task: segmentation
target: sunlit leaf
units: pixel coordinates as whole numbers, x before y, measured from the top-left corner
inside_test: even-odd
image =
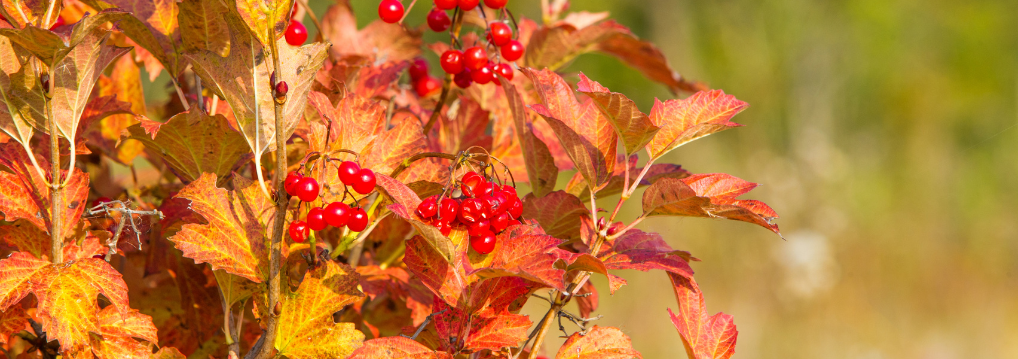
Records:
[[[27,144],[33,133],[31,114],[22,114],[20,103],[37,102],[42,99],[39,94],[25,95],[32,92],[27,86],[36,86],[34,72],[28,62],[31,55],[19,45],[12,43],[9,38],[0,36],[0,99],[4,103],[0,103],[0,130],[20,143]],[[4,6],[8,6],[8,2],[4,2]]]
[[[223,179],[250,159],[251,153],[245,145],[245,137],[231,127],[223,115],[210,116],[195,107],[190,111],[178,114],[163,123],[143,119],[139,124],[134,125],[127,129],[131,138],[141,142],[168,165],[171,171],[187,183],[197,180],[203,173],[212,173]]]
[[[614,173],[607,184],[602,189],[597,192],[597,197],[601,198],[621,193],[625,190],[625,172],[628,167],[630,187],[637,177],[646,170],[646,172],[637,187],[643,187],[648,186],[664,178],[676,178],[680,179],[690,176],[690,173],[684,169],[680,165],[670,164],[654,164],[649,168],[636,168],[636,156],[630,157],[629,164],[625,163],[625,157],[619,156],[615,166]],[[589,189],[584,178],[581,174],[576,173],[566,185],[565,191],[580,198],[589,198]]]
[[[647,147],[651,155],[655,159],[684,144],[699,138],[724,130],[742,125],[729,121],[732,117],[746,108],[748,104],[720,90],[700,91],[685,99],[679,100],[669,100],[663,103],[656,100],[649,116],[652,122],[661,129]]]
[[[240,176],[233,176],[233,192],[216,186],[217,175],[204,172],[198,179],[182,189],[175,197],[191,201],[190,208],[205,219],[209,224],[185,224],[182,229],[169,239],[183,252],[186,257],[194,259],[196,263],[209,263],[213,269],[220,269],[259,283],[267,279],[268,263],[266,236],[265,231],[274,215],[275,207],[271,200],[264,195],[257,184]]]
[[[250,30],[258,39],[261,44],[265,46],[280,38],[286,29],[289,21],[289,16],[294,5],[294,0],[235,0],[237,10],[243,20]]]
[[[579,238],[580,218],[591,213],[577,197],[562,191],[556,191],[538,199],[529,193],[523,200],[523,217],[525,218],[537,220],[548,235],[558,238],[565,239]]]
[[[400,336],[390,337],[378,338],[365,341],[363,346],[359,348],[350,355],[347,359],[374,359],[381,358],[404,359],[452,359],[453,357],[448,353],[435,351],[414,340]]]
[[[411,223],[423,237],[422,241],[434,250],[434,254],[439,256],[447,263],[453,263],[455,259],[455,245],[451,239],[443,234],[435,227],[423,222],[414,212],[421,200],[410,188],[398,181],[382,174],[376,174],[377,183],[395,203],[388,207],[392,212],[401,218]]]
[[[125,313],[116,312],[112,306],[105,308],[98,313],[99,329],[96,333],[101,336],[101,340],[92,339],[92,352],[101,358],[147,358],[151,356],[153,345],[158,343],[157,330],[153,324],[151,317],[132,309]],[[144,343],[135,339],[144,339]]]
[[[445,153],[458,153],[475,146],[483,148],[491,148],[491,136],[485,133],[491,120],[489,112],[482,109],[478,103],[469,97],[462,97],[458,100],[454,119],[440,116],[434,131],[438,134],[433,134],[428,138],[434,142],[433,146]]]
[[[31,223],[23,219],[7,224],[0,225],[0,242],[10,246],[16,247],[20,251],[30,253],[38,258],[42,258],[44,255],[49,256],[50,248],[50,236],[46,231]]]
[[[131,49],[106,45],[109,35],[107,31],[97,29],[87,36],[68,53],[66,57],[53,67],[50,74],[53,84],[51,104],[53,109],[52,117],[57,123],[57,127],[62,137],[69,139],[75,139],[79,121],[88,102],[94,85],[106,67],[118,57],[128,52]]]
[[[464,253],[457,251],[450,254],[455,256],[448,260],[443,256],[421,236],[415,236],[406,242],[406,254],[403,260],[409,270],[422,280],[420,281],[446,303],[458,303],[463,291],[468,284],[469,279],[464,266],[465,260]]]
[[[532,291],[540,286],[518,277],[500,277],[480,280],[466,288],[460,302],[452,306],[437,300],[434,309],[436,313],[446,311],[434,317],[435,325],[440,338],[463,338],[462,347],[457,343],[452,346],[457,350],[477,351],[485,349],[498,350],[504,347],[513,346],[526,339],[527,330],[532,324],[528,317],[513,313],[518,311]]]
[[[778,226],[772,222],[778,217],[775,211],[762,202],[754,200],[741,200],[737,198],[758,185],[727,174],[698,174],[682,179],[664,179],[650,186],[645,192],[643,198],[644,215],[671,215],[730,219],[753,223],[779,234]]]
[[[555,187],[559,169],[555,164],[553,156],[545,143],[534,134],[531,124],[526,115],[525,105],[515,86],[500,78],[508,102],[508,106],[511,111],[513,127],[522,150],[528,178],[534,193],[537,197],[543,197],[552,191]]]
[[[678,315],[668,308],[669,314],[673,323],[681,337],[689,359],[728,359],[733,355],[738,333],[732,316],[720,312],[710,316],[707,311],[701,291],[693,278],[669,273],[679,306]]]
[[[562,241],[549,235],[533,231],[530,225],[517,225],[509,228],[496,236],[496,244],[494,250],[489,255],[490,261],[486,266],[475,268],[469,272],[484,277],[511,276],[517,276],[561,290],[565,290],[564,270],[555,267],[555,263],[561,256],[556,252],[563,251],[557,247]]]
[[[19,332],[23,330],[29,330],[31,329],[28,321],[30,317],[19,303],[9,307],[4,311],[0,313],[0,343],[9,343],[11,335]]]
[[[361,167],[371,169],[377,173],[390,174],[405,160],[414,155],[426,152],[427,145],[421,123],[415,119],[406,119],[396,124],[393,128],[381,133],[371,146],[361,154]]]
[[[223,14],[229,10],[224,2],[217,0],[185,0],[179,3],[179,13],[178,17],[181,37],[185,51],[207,50],[226,57],[231,50],[229,30]]]
[[[352,11],[349,0],[341,0],[330,6],[322,17],[323,33],[324,39],[338,46],[332,46],[331,53],[332,57],[338,59],[364,58],[373,59],[381,59],[394,62],[409,60],[419,55],[422,42],[420,33],[406,31],[400,26],[396,24],[387,24],[378,19],[359,31],[357,27],[357,20]]]
[[[33,167],[23,148],[14,142],[0,144],[0,165],[7,167],[12,172],[0,171],[0,213],[4,214],[6,221],[14,221],[18,219],[24,219],[49,233],[52,224],[51,215],[51,194],[43,179]],[[75,168],[67,187],[64,188],[62,198],[64,205],[61,212],[62,226],[60,232],[66,237],[72,234],[84,210],[89,190],[89,176],[79,169]],[[42,169],[49,169],[49,163],[39,155],[35,157]],[[61,176],[62,180],[68,176],[67,172],[62,170]]]
[[[282,311],[278,322],[279,326],[274,346],[282,356],[295,359],[306,358],[345,357],[363,344],[364,334],[357,330],[352,323],[334,323],[332,314],[364,296],[357,288],[358,276],[351,267],[324,260],[321,265],[308,272],[295,292],[284,294],[282,300]]]
[[[170,72],[172,76],[176,76],[185,67],[180,62],[177,48],[179,42],[178,19],[179,10],[177,0],[153,0],[149,1],[127,0],[81,0],[86,4],[98,10],[107,11],[115,9],[126,13],[114,19],[119,29]],[[158,67],[152,68],[147,67],[152,77],[159,74]]]
[[[556,354],[556,359],[621,359],[642,358],[639,352],[633,349],[631,341],[620,329],[612,327],[602,327],[595,325],[586,331],[587,334],[575,333],[568,338]]]
[[[612,92],[597,82],[591,80],[581,73],[578,85],[578,91],[589,96],[611,123],[617,132],[627,155],[632,155],[648,144],[660,129],[652,123],[649,117],[640,111],[634,102],[621,93]]]
[[[310,126],[310,131],[303,136],[313,151],[329,151],[339,149],[346,149],[360,153],[378,138],[385,128],[385,108],[377,102],[356,94],[350,94],[339,101],[334,107],[325,94],[313,91],[308,95],[308,102],[318,113],[324,122],[311,121]]]
[[[597,256],[609,270],[630,269],[640,270],[645,272],[653,269],[662,270],[688,277],[692,277],[693,271],[688,263],[690,256],[688,252],[674,250],[665,242],[660,234],[644,232],[636,229],[631,229],[624,234],[611,241],[606,241],[602,246]]]

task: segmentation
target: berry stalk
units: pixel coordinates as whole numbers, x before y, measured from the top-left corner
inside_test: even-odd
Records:
[[[447,74],[443,83],[441,95],[427,123],[423,129],[423,133],[427,136],[435,124],[443,107],[444,106],[449,94],[454,75],[452,74]],[[453,23],[451,31],[451,35],[455,42],[459,44],[459,35],[462,28],[462,24],[464,15],[464,11],[457,11]]]

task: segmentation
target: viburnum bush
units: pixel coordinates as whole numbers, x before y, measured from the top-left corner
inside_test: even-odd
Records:
[[[0,220],[0,343],[8,358],[273,358],[538,358],[557,350],[556,358],[640,358],[620,329],[591,323],[600,298],[591,281],[604,279],[613,293],[627,282],[614,272],[626,268],[667,273],[673,285],[679,310],[667,310],[690,358],[729,358],[738,335],[730,315],[708,313],[688,262],[697,259],[668,245],[661,235],[637,228],[650,215],[725,218],[753,223],[778,233],[775,211],[760,201],[738,199],[756,185],[724,173],[694,174],[659,159],[685,143],[739,125],[729,120],[748,105],[732,96],[677,76],[659,50],[602,13],[568,12],[566,0],[541,1],[541,22],[512,15],[504,0],[419,0],[406,5],[432,7],[426,19],[405,18],[409,10],[398,0],[382,0],[376,21],[359,30],[349,2],[340,0],[316,16],[302,0],[64,0],[4,0],[0,12]],[[656,102],[648,114],[628,99],[579,73],[575,86],[556,72],[588,51],[611,55],[684,98]],[[619,221],[619,209],[642,189],[642,214],[627,223]],[[170,78],[163,94],[144,94],[141,75]],[[518,314],[526,301],[547,301],[547,314],[536,319]],[[569,336],[562,348],[545,348],[543,342],[555,325]],[[424,44],[424,31],[448,32],[448,41]],[[597,208],[598,198],[618,198],[614,209]],[[318,33],[311,41],[301,19],[309,20]],[[421,54],[433,51],[440,63],[431,65]],[[571,178],[560,186],[560,171]]]

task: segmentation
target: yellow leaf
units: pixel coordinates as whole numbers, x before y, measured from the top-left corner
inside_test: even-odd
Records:
[[[308,272],[296,292],[285,294],[282,299],[282,311],[279,321],[278,333],[274,344],[280,355],[291,359],[310,358],[340,358],[345,357],[361,346],[364,340],[364,334],[356,329],[353,323],[334,323],[332,314],[364,296],[357,288],[359,277],[352,268],[328,260],[318,267]]]

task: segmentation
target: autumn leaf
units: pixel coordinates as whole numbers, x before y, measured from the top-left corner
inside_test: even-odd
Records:
[[[346,357],[363,344],[364,334],[357,330],[353,323],[334,323],[332,314],[364,296],[357,288],[359,277],[351,267],[324,260],[321,265],[308,272],[295,292],[283,294],[282,302],[282,311],[278,321],[279,325],[274,344],[280,355],[293,359],[307,358]]]
[[[643,208],[645,216],[662,215],[670,215],[729,219],[753,223],[779,234],[778,226],[772,222],[778,217],[775,211],[762,202],[754,200],[740,200],[736,198],[756,187],[757,183],[752,183],[727,174],[714,173],[716,174],[697,174],[681,179],[664,179],[650,186],[645,192],[643,198]]]
[[[500,78],[511,113],[513,125],[518,140],[521,147],[529,183],[531,184],[535,196],[542,197],[551,192],[555,187],[559,169],[555,164],[553,156],[545,143],[535,135],[526,115],[525,105],[515,86]]]
[[[599,306],[599,294],[593,283],[589,279],[576,294],[575,299],[574,299],[578,307],[580,316],[583,318],[589,318],[591,313],[597,310]]]
[[[731,118],[746,108],[748,104],[720,90],[698,92],[685,99],[679,100],[669,100],[663,103],[656,100],[649,116],[652,122],[661,129],[647,147],[652,159],[657,159],[672,150],[684,144],[699,138],[740,125],[729,121]]]
[[[9,38],[0,36],[0,98],[3,102],[0,106],[0,131],[23,144],[27,144],[32,137],[33,130],[31,117],[22,113],[19,103],[37,102],[42,98],[37,92],[32,96],[24,96],[25,93],[32,93],[26,86],[35,86],[35,75],[28,63],[31,56],[28,51],[19,45],[13,44]],[[3,6],[9,6],[6,1]]]
[[[631,341],[620,329],[612,327],[602,327],[595,325],[585,332],[587,334],[575,333],[568,338],[556,354],[556,359],[621,359],[642,358],[639,352],[633,349]]]
[[[16,248],[20,251],[30,253],[38,258],[42,258],[44,255],[49,256],[50,247],[49,244],[50,236],[46,231],[31,223],[23,219],[6,224],[0,224],[0,242]]]
[[[427,146],[421,123],[415,119],[405,119],[392,128],[380,134],[372,146],[363,152],[360,159],[362,168],[369,168],[378,173],[391,173],[405,160],[416,154],[426,152]]]
[[[674,250],[665,242],[660,234],[644,232],[636,229],[631,229],[624,234],[613,240],[604,242],[597,256],[609,270],[634,269],[646,272],[654,269],[666,271],[688,277],[692,277],[693,271],[687,262],[691,257],[688,252]]]
[[[556,191],[540,198],[534,197],[532,193],[523,198],[523,217],[536,220],[549,236],[564,239],[579,238],[580,218],[589,214],[590,212],[577,197],[562,191]]]
[[[281,69],[274,69],[273,61],[265,57],[266,49],[253,40],[234,15],[226,14],[227,22],[230,26],[230,42],[233,49],[226,58],[215,52],[201,49],[184,55],[193,63],[195,72],[201,76],[204,85],[229,102],[240,131],[246,139],[256,159],[266,152],[273,151],[275,147],[275,133],[282,130],[284,138],[290,138],[304,112],[307,99],[315,74],[323,65],[329,44],[316,43],[298,47],[288,45],[284,39],[278,39],[277,44]],[[276,81],[285,81],[289,88],[286,102],[283,106],[283,128],[277,129],[275,125],[274,99],[270,76],[274,71]]]
[[[30,317],[19,303],[9,307],[4,311],[0,313],[0,343],[10,343],[10,336],[23,330],[30,330],[30,326],[28,321]]]
[[[469,279],[464,268],[465,262],[465,253],[458,251],[452,252],[453,258],[447,259],[443,256],[421,236],[415,236],[406,242],[406,253],[403,260],[409,270],[416,276],[437,296],[447,303],[458,303],[463,292],[469,283]]]
[[[630,186],[642,172],[644,175],[637,187],[643,187],[648,186],[664,178],[676,178],[680,179],[690,176],[690,173],[684,169],[680,165],[670,164],[652,164],[650,168],[636,168],[636,156],[631,157],[629,163],[625,163],[625,157],[619,156],[613,175],[605,186],[596,193],[598,198],[609,196],[621,193],[626,190],[625,185],[625,172],[628,167]],[[581,174],[576,173],[566,185],[565,191],[580,198],[589,198],[589,189],[584,178]]]
[[[492,148],[492,138],[486,132],[490,122],[490,113],[482,108],[479,103],[468,97],[461,97],[456,102],[455,118],[440,117],[434,130],[438,134],[430,134],[429,139],[433,142],[432,147],[444,153],[457,153],[468,150],[472,147]]]
[[[178,75],[185,67],[178,55],[177,40],[180,35],[178,27],[178,16],[180,12],[176,0],[167,0],[140,1],[132,0],[81,0],[86,4],[102,12],[110,11],[114,9],[125,13],[114,19],[118,28],[134,42],[140,46],[142,51],[148,53],[152,56],[173,76]],[[158,75],[158,68],[149,68],[151,76]]]
[[[216,187],[217,175],[208,173],[204,173],[195,181],[186,186],[174,197],[192,201],[189,208],[207,220],[207,224],[186,224],[173,236],[169,238],[186,257],[194,259],[196,263],[209,263],[213,269],[219,269],[248,279],[257,283],[261,283],[268,278],[267,248],[265,228],[269,228],[269,223],[275,212],[275,206],[260,190],[256,183],[240,176],[233,176],[233,191]]]
[[[625,150],[627,156],[635,153],[648,144],[660,129],[651,122],[650,118],[639,110],[635,103],[623,94],[611,91],[597,82],[590,79],[580,72],[580,81],[578,85],[578,91],[589,96],[613,126],[617,132]]]
[[[689,359],[728,359],[733,355],[738,333],[732,316],[719,312],[712,316],[707,312],[702,293],[693,278],[669,273],[679,306],[678,315],[668,308],[672,322],[681,336]]]
[[[386,175],[376,173],[376,178],[378,185],[394,203],[388,207],[396,215],[412,224],[423,237],[424,243],[435,250],[434,254],[438,255],[447,263],[453,263],[456,259],[455,249],[456,245],[450,238],[444,235],[436,228],[422,221],[414,212],[421,200],[410,188],[398,181]]]
[[[365,294],[372,300],[390,297],[401,300],[411,312],[412,325],[417,326],[421,325],[432,311],[434,295],[423,283],[420,279],[410,273],[406,267],[390,267],[383,269],[375,265],[357,266],[357,271],[360,276],[360,285]]]
[[[48,1],[10,1],[1,3],[0,8],[5,19],[18,28],[24,27],[29,24],[34,24],[38,18],[45,16]],[[62,4],[56,4],[55,12],[59,9]],[[24,14],[24,18],[22,18],[21,14]]]
[[[164,123],[144,119],[138,124],[132,126],[126,130],[130,137],[141,142],[168,165],[171,171],[186,183],[197,180],[203,173],[213,173],[219,178],[226,178],[233,171],[250,159],[251,153],[245,145],[245,138],[230,126],[226,118],[222,115],[210,116],[196,108],[176,115]]]
[[[613,172],[618,148],[618,136],[610,122],[590,99],[582,103],[578,101],[569,84],[559,76],[550,70],[536,71],[524,68],[524,73],[531,78],[543,104],[536,104],[531,107],[550,124],[560,142],[580,173],[582,173],[591,189],[600,189],[608,180]]]
[[[111,308],[122,314],[128,313],[127,286],[120,273],[103,260],[90,258],[75,260],[60,264],[51,264],[47,259],[40,259],[24,252],[16,252],[0,262],[0,303],[0,311],[5,311],[30,293],[34,294],[38,301],[37,307],[41,325],[49,338],[61,341],[61,351],[81,349],[89,343],[89,333],[100,333],[99,309],[96,298],[101,292],[111,303]]]
[[[33,167],[22,146],[12,142],[0,144],[0,164],[8,168],[12,172],[0,171],[0,212],[5,216],[5,220],[13,222],[18,219],[24,219],[49,233],[52,224],[51,217],[51,194],[44,180]],[[89,188],[89,176],[76,167],[63,192],[62,226],[60,233],[69,236],[73,233],[84,210]],[[43,158],[36,158],[41,168],[49,168],[49,163]],[[68,176],[67,171],[62,171],[61,180]]]
[[[365,341],[363,346],[359,348],[350,355],[347,359],[376,359],[380,358],[403,359],[452,359],[453,357],[448,353],[435,351],[412,339],[399,336],[372,339]]]
[[[225,3],[215,0],[185,0],[179,3],[179,13],[178,17],[181,37],[185,51],[207,50],[223,56],[228,56],[231,48],[229,30],[223,15],[228,9]]]
[[[92,338],[92,351],[98,358],[149,358],[152,354],[152,346],[158,343],[157,330],[152,321],[152,317],[140,313],[136,310],[132,309],[125,313],[120,313],[111,306],[103,309],[98,313],[99,327],[99,338]],[[135,338],[144,340],[146,342],[140,342]]]
[[[339,101],[337,105],[333,106],[328,97],[321,92],[311,91],[308,97],[308,102],[318,113],[323,121],[319,122],[314,121],[310,122],[310,131],[302,136],[309,144],[312,150],[324,152],[339,149],[346,149],[360,153],[378,138],[385,128],[385,108],[377,102],[354,93],[348,95]]]
[[[442,301],[436,301],[434,308],[435,313],[442,313],[435,316],[434,321],[440,338],[463,338],[462,347],[456,343],[450,346],[455,350],[478,351],[483,349],[498,350],[505,347],[515,346],[526,338],[527,330],[532,324],[528,317],[514,313],[519,311],[532,291],[541,286],[519,277],[499,277],[480,280],[466,288],[460,302],[452,306]]]
[[[496,244],[485,265],[478,267],[470,266],[469,274],[484,277],[516,276],[560,290],[565,290],[565,270],[556,267],[555,263],[561,256],[562,250],[557,247],[562,241],[551,236],[543,233],[529,225],[516,225],[507,229],[496,236]]]
[[[186,359],[187,357],[182,354],[177,348],[164,346],[155,353],[151,355],[150,359]]]
[[[329,7],[322,18],[322,32],[324,39],[334,44],[342,44],[342,46],[334,46],[331,50],[331,57],[337,59],[367,58],[372,60],[379,59],[392,62],[398,62],[412,59],[420,54],[422,41],[420,32],[405,31],[400,25],[384,23],[379,19],[359,31],[357,27],[357,20],[352,11],[349,0],[341,0]]]

